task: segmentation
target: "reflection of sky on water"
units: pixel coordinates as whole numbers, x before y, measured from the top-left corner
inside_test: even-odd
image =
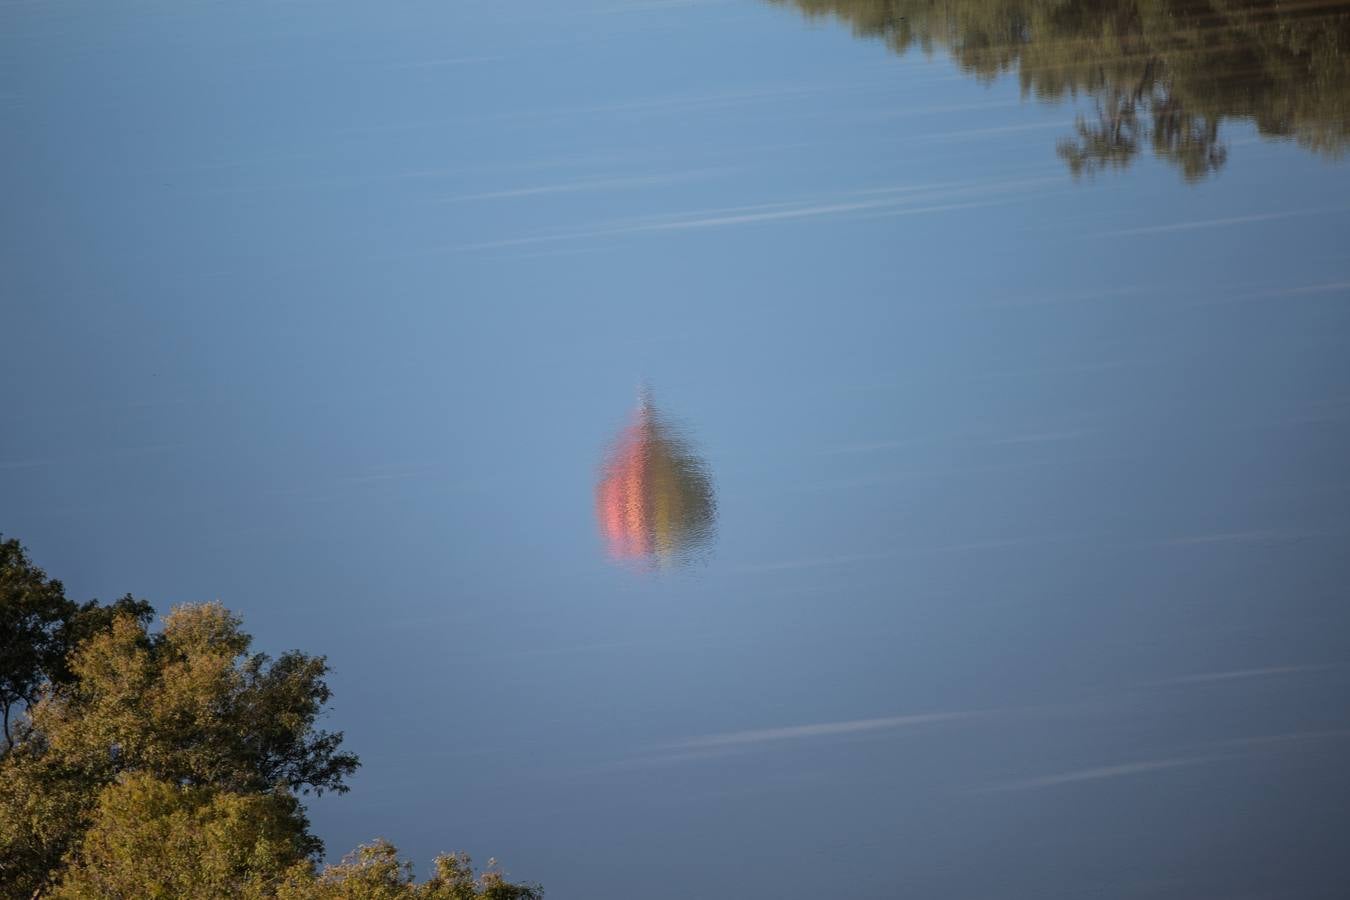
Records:
[[[713,537],[715,502],[711,479],[706,466],[676,427],[658,411],[645,391],[631,424],[619,434],[608,451],[597,490],[597,515],[610,557],[622,561],[648,561],[664,569],[708,548]]]
[[[1190,185],[1144,136],[1129,168],[1075,181],[1054,146],[1098,113],[1091,96],[1037,104],[1010,74],[982,84],[941,54],[898,54],[836,22],[767,3],[549,2],[101,3],[0,3],[0,330],[7,413],[0,435],[0,522],[78,597],[135,591],[160,604],[218,597],[243,614],[261,649],[325,652],[335,670],[332,718],[365,763],[351,794],[314,804],[315,826],[334,852],[383,834],[420,863],[452,847],[496,857],[558,898],[738,896],[887,898],[1342,896],[1347,872],[1350,585],[1350,168],[1238,117],[1224,118],[1225,165]],[[691,421],[718,494],[716,554],[678,578],[635,578],[597,552],[596,455],[640,376],[660,388],[660,407]]]

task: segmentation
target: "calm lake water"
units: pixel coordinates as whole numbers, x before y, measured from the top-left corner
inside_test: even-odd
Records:
[[[330,720],[364,761],[350,795],[315,802],[312,816],[332,855],[383,835],[426,869],[434,852],[460,847],[546,887],[550,897],[1342,898],[1350,871],[1350,107],[1350,12],[1340,3],[739,0],[397,3],[11,0],[0,5],[0,385],[0,525],[79,598],[135,592],[158,605],[219,598],[241,615],[262,649],[325,652],[335,670]]]

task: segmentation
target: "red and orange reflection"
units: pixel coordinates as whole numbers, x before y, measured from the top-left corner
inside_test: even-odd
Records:
[[[715,499],[706,466],[674,428],[658,414],[649,398],[643,398],[632,423],[617,436],[607,457],[597,489],[597,514],[609,553],[614,559],[634,561],[651,560],[664,567],[709,546],[715,517]]]

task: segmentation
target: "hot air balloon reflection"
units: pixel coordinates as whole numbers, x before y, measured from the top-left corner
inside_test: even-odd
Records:
[[[633,422],[618,435],[608,453],[597,489],[597,515],[610,555],[617,560],[654,563],[663,568],[680,561],[687,561],[710,546],[714,530],[715,500],[708,469],[677,429],[657,412],[648,396],[643,396]]]

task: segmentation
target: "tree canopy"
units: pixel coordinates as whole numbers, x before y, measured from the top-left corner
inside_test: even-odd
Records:
[[[1228,156],[1219,129],[1226,120],[1250,120],[1264,137],[1291,138],[1314,152],[1341,155],[1350,142],[1350,6],[1337,0],[1285,4],[1264,0],[769,0],[795,6],[810,17],[831,15],[850,24],[856,35],[883,39],[895,52],[947,50],[963,71],[983,81],[1015,71],[1024,95],[1051,102],[1081,95],[1091,99],[1096,119],[1079,117],[1074,136],[1059,141],[1058,152],[1075,174],[1128,165],[1145,147],[1176,166],[1189,181],[1221,168]]]
[[[153,611],[148,603],[128,595],[106,607],[93,600],[81,605],[67,599],[61,581],[48,578],[45,572],[33,564],[18,539],[0,540],[0,720],[3,726],[0,741],[0,756],[7,752],[14,742],[18,716],[33,705],[45,683],[67,684],[73,676],[67,663],[70,652],[84,639],[106,629],[116,616],[125,614],[142,623],[148,623]]]
[[[274,658],[254,651],[239,618],[217,603],[176,606],[164,619],[162,631],[151,632],[149,604],[128,598],[107,607],[66,602],[61,584],[33,566],[16,541],[0,544],[0,625],[3,698],[17,710],[0,764],[0,898],[277,898],[296,900],[380,897],[437,900],[532,900],[542,895],[535,886],[511,884],[495,870],[476,876],[466,856],[439,857],[432,879],[418,885],[392,846],[382,841],[362,848],[338,866],[318,867],[323,843],[311,832],[301,798],[311,792],[345,792],[359,759],[341,748],[343,734],[320,729],[317,724],[330,699],[325,658],[291,650]]]

